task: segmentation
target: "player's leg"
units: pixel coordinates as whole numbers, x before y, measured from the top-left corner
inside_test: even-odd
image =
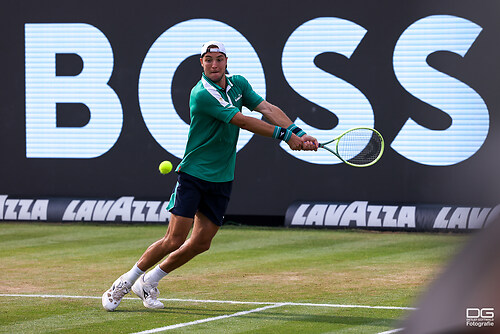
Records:
[[[182,217],[172,214],[167,232],[164,237],[151,245],[144,253],[136,265],[145,271],[161,260],[168,254],[178,249],[184,243],[193,224],[193,218]],[[157,287],[160,279],[167,275],[158,266],[147,274],[143,274],[136,280],[132,287],[133,292],[143,300],[143,305],[148,308],[157,309],[164,307],[163,303],[158,301],[159,291]]]
[[[170,253],[178,249],[185,241],[193,224],[193,218],[182,217],[172,214],[170,220],[165,236],[152,244],[151,244],[143,254],[137,263],[137,265],[142,271],[146,271],[161,260]]]
[[[124,295],[128,293],[132,289],[142,299],[145,306],[151,308],[163,308],[163,304],[156,299],[159,294],[157,288],[157,284],[154,286],[149,286],[145,288],[135,288],[134,283],[140,279],[144,279],[144,272],[162,259],[168,254],[177,249],[183,244],[186,239],[193,224],[193,218],[180,217],[172,214],[170,220],[165,236],[148,247],[139,260],[131,270],[119,277],[107,291],[102,295],[102,304],[105,309],[112,312],[120,303]]]
[[[158,266],[164,273],[168,273],[183,265],[197,255],[206,251],[210,248],[211,242],[214,237],[223,223],[223,218],[229,202],[232,188],[232,181],[219,183],[200,181],[199,184],[203,194],[199,203],[199,208],[195,216],[192,234],[188,240],[186,240],[180,248],[173,252]]]
[[[189,239],[185,241],[183,245],[178,249],[170,254],[159,266],[165,273],[169,273],[174,270],[183,265],[196,256],[210,249],[211,241],[218,231],[220,227],[214,223],[202,213],[198,212],[195,216],[193,230]]]
[[[160,280],[170,272],[185,264],[197,255],[208,250],[214,237],[222,224],[224,214],[228,204],[231,187],[231,183],[223,184],[217,184],[202,182],[200,184],[204,190],[199,210],[194,217],[193,229],[190,238],[183,243],[181,247],[169,254],[165,260],[141,278],[137,280],[132,289],[143,301],[144,306],[150,308],[162,308],[163,304],[157,300],[159,293],[157,287]]]
[[[163,303],[158,300],[159,293],[158,286],[160,280],[170,272],[186,263],[194,257],[210,248],[211,241],[220,227],[211,222],[207,217],[200,213],[197,213],[194,220],[193,230],[190,238],[183,243],[181,247],[170,253],[166,259],[158,266],[157,266],[145,275],[142,275],[135,283],[132,288],[133,292],[143,300],[143,305],[148,308],[156,309],[164,307]]]
[[[142,289],[133,289],[134,283],[138,282],[141,275],[143,280],[144,272],[158,262],[169,253],[180,247],[184,242],[193,224],[193,218],[197,210],[200,198],[200,191],[195,179],[183,173],[180,172],[177,184],[171,197],[169,208],[172,214],[170,220],[165,236],[148,247],[139,260],[128,272],[118,278],[111,287],[102,295],[102,304],[105,309],[112,312],[119,304],[124,295],[128,293],[132,288],[134,292],[140,291],[139,297],[143,299],[146,307],[158,308],[164,306],[160,302],[145,300],[149,293],[144,294]],[[157,292],[156,286],[149,287],[149,290],[156,289],[153,293]]]

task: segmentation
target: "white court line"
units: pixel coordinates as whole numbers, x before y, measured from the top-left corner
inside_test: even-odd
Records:
[[[404,328],[397,328],[399,329],[395,329],[391,330],[378,333],[379,334],[390,334],[400,332],[404,330]]]
[[[195,299],[159,298],[157,299],[163,301],[186,302],[211,303],[253,305],[281,305],[298,306],[321,307],[346,308],[358,308],[375,309],[398,310],[414,310],[417,308],[407,307],[385,306],[353,305],[345,304],[327,304],[305,303],[283,302],[255,302],[241,301],[219,300],[201,300]],[[14,297],[37,298],[57,298],[80,299],[101,299],[101,297],[93,296],[63,295],[33,294],[0,294],[0,297]],[[138,300],[137,298],[129,297],[124,297],[123,300]]]
[[[0,297],[16,297],[37,298],[56,298],[77,299],[99,299],[102,297],[89,296],[85,296],[65,295],[54,295],[34,294],[0,294]],[[131,299],[133,298],[129,298],[127,299]]]
[[[215,317],[198,320],[190,322],[177,324],[153,329],[134,333],[131,334],[147,334],[160,332],[165,331],[172,329],[180,328],[203,323],[220,320],[249,314],[262,311],[273,308],[279,307],[288,304],[284,303],[278,304],[270,305],[263,307],[246,311],[236,312],[238,313],[224,315]]]

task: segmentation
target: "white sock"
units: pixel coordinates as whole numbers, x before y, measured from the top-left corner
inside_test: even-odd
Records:
[[[132,269],[123,275],[124,279],[133,284],[143,273],[144,275],[144,271],[143,271],[137,267],[137,262],[132,268]]]
[[[144,280],[145,281],[152,283],[157,283],[168,274],[161,269],[159,265],[158,264],[155,268],[150,271],[145,275]]]

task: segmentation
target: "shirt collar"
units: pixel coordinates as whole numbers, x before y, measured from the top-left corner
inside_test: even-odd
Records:
[[[224,91],[224,89],[218,85],[216,84],[212,81],[202,72],[202,78],[204,78],[206,80],[213,86],[217,89],[221,91]],[[226,93],[232,88],[233,84],[229,79],[230,78],[226,75],[225,74],[226,80],[226,84],[227,82],[226,89]]]

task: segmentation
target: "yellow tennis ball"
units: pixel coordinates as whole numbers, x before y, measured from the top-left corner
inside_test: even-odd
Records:
[[[172,170],[173,166],[171,162],[169,161],[162,161],[159,166],[159,170],[161,174],[167,174]]]

